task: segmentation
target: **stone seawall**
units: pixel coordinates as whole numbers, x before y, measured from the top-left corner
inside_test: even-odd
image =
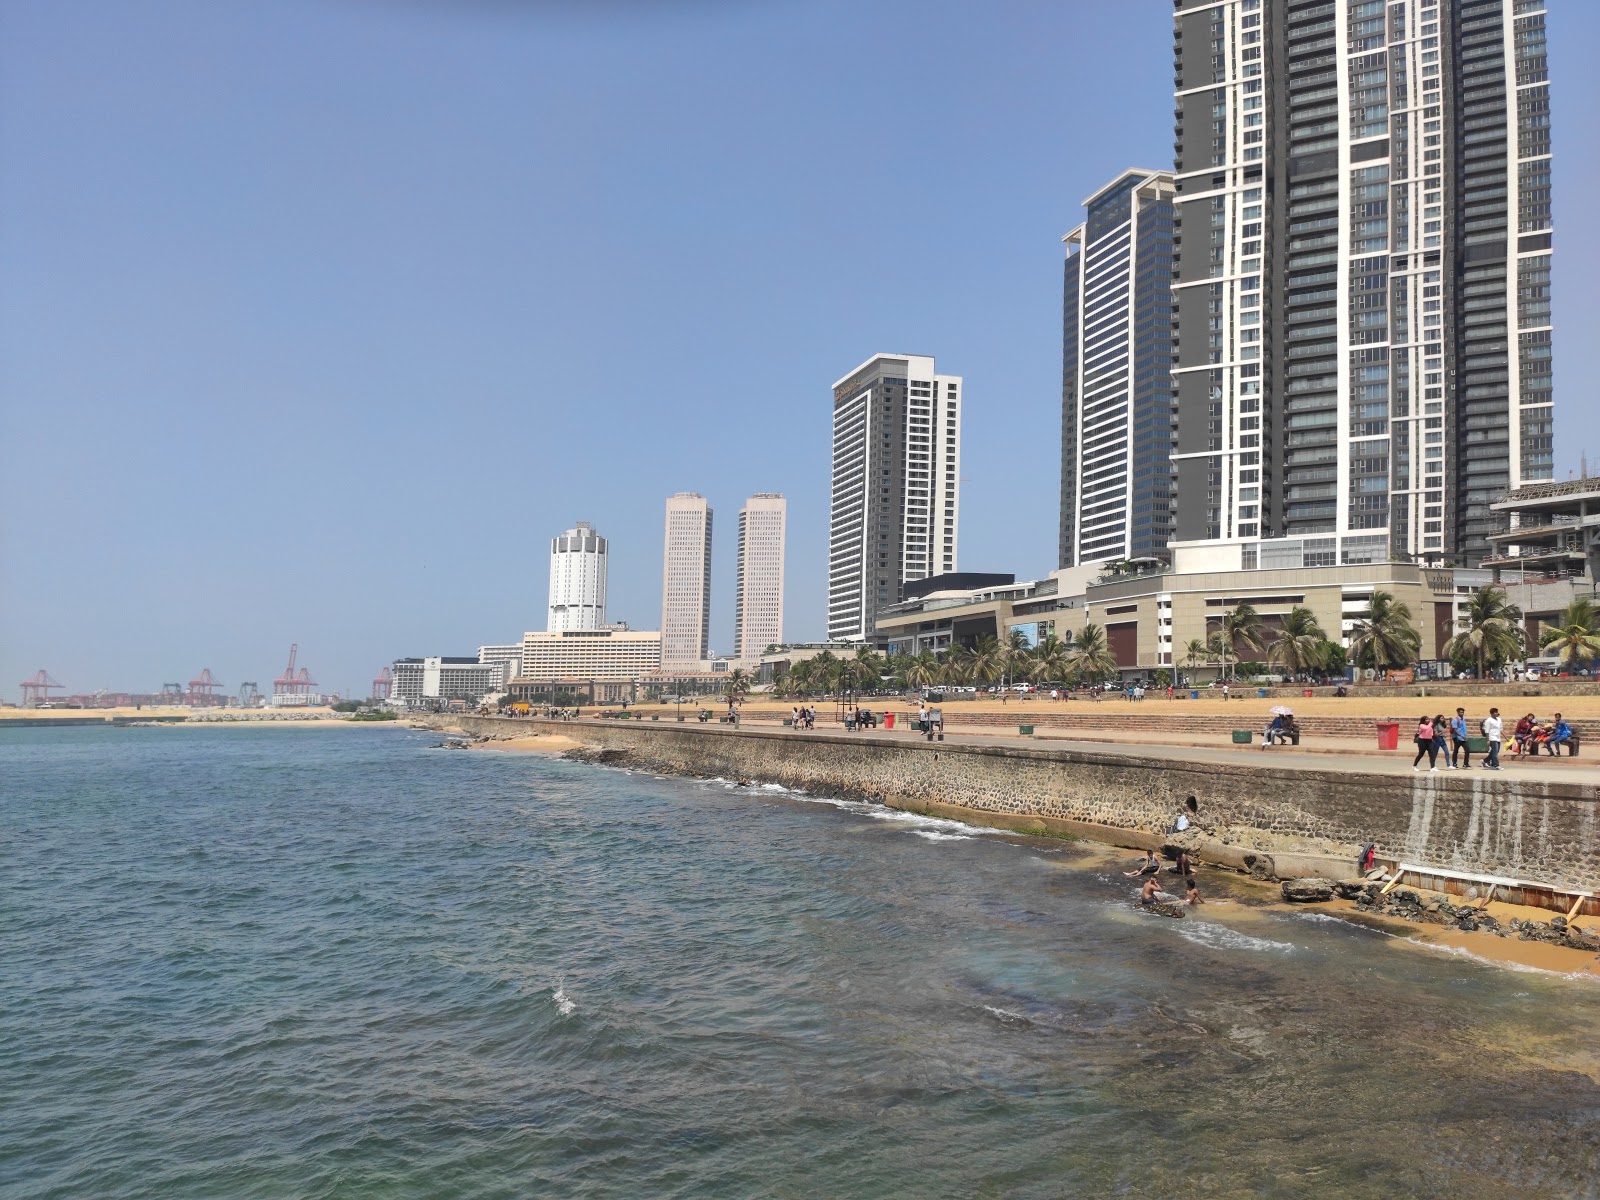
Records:
[[[1111,752],[926,742],[880,735],[841,735],[651,723],[444,717],[432,721],[496,739],[549,731],[595,747],[625,750],[638,765],[670,773],[747,778],[1016,828],[1068,833],[1125,846],[1150,847],[1183,841],[1209,860],[1273,875],[1351,874],[1360,847],[1373,841],[1380,858],[1600,892],[1600,806],[1593,783],[1527,781],[1505,774],[1404,775],[1185,761]],[[1196,830],[1176,837],[1163,833],[1193,797]]]

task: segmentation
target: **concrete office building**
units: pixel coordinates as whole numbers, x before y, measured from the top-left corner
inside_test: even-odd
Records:
[[[704,497],[695,492],[680,492],[667,499],[665,530],[660,664],[670,668],[689,667],[708,657],[713,513]]]
[[[607,541],[597,534],[589,523],[580,521],[575,526],[552,539],[551,548],[547,629],[552,632],[601,629],[606,626],[607,568]]]
[[[1277,537],[1308,538],[1340,566],[1406,554],[1437,563],[1475,564],[1487,553],[1494,501],[1511,489],[1552,476],[1550,135],[1544,4],[1536,0],[1177,0],[1175,7],[1176,180],[1179,438],[1177,540],[1250,542]]]
[[[520,642],[514,644],[479,646],[477,661],[481,664],[495,664],[500,665],[504,681],[508,682],[521,673],[521,659],[522,647]]]
[[[753,658],[782,641],[786,499],[779,493],[760,493],[750,497],[739,516],[735,627],[733,658]]]
[[[878,609],[901,601],[905,583],[956,569],[958,547],[961,377],[936,374],[932,356],[878,354],[834,383],[827,637],[830,642],[862,640],[873,636]]]
[[[627,682],[655,672],[661,667],[663,638],[660,632],[607,628],[599,630],[577,630],[525,633],[522,645],[523,672],[516,682]]]
[[[503,665],[499,663],[480,663],[476,657],[435,656],[395,660],[391,666],[392,680],[390,697],[392,701],[414,705],[423,705],[454,700],[474,703],[486,695],[502,690],[506,682]]]
[[[1174,334],[1171,282],[1173,259],[1173,177],[1168,171],[1128,170],[1084,201],[1086,221],[1067,234],[1063,314],[1062,455],[1059,566],[1164,556],[1171,532],[1175,419],[1172,377]]]

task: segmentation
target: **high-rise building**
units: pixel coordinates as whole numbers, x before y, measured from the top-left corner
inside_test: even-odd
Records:
[[[779,493],[760,493],[750,497],[739,515],[734,657],[740,659],[758,657],[768,646],[781,643],[783,619],[784,553],[786,501]]]
[[[671,669],[687,667],[709,657],[709,616],[711,583],[712,511],[704,497],[694,492],[679,492],[668,499],[666,505],[661,642],[661,666]]]
[[[828,616],[828,641],[859,640],[872,635],[878,608],[901,601],[904,583],[957,569],[961,377],[935,374],[933,357],[878,354],[834,384]]]
[[[1249,543],[1268,537],[1298,539],[1306,560],[1347,563],[1399,555],[1471,564],[1483,556],[1494,521],[1489,506],[1509,489],[1552,476],[1550,132],[1543,0],[1178,0],[1175,5],[1178,367],[1179,425],[1177,539]]]
[[[607,541],[597,534],[589,523],[580,521],[575,526],[552,539],[547,628],[550,632],[603,629],[606,625],[607,567]]]
[[[1172,279],[1173,251],[1173,176],[1168,171],[1128,170],[1084,201],[1086,221],[1065,235],[1062,418],[1062,455],[1059,566],[1165,556],[1171,529],[1175,414],[1171,369],[1174,359]]]

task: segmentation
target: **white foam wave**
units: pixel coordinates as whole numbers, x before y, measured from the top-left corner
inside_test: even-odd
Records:
[[[982,1006],[984,1010],[993,1016],[1003,1024],[1022,1024],[1026,1025],[1031,1023],[1024,1015],[987,1004]]]
[[[1463,947],[1431,942],[1415,938],[1406,937],[1401,939],[1412,945],[1439,953],[1465,959],[1481,965],[1524,973],[1540,975],[1595,984],[1600,983],[1600,976],[1588,971],[1560,972],[1528,964],[1492,958],[1477,954]]]
[[[918,830],[935,830],[962,834],[968,836],[998,832],[994,830],[970,825],[959,821],[925,816],[901,810],[871,806],[867,814],[875,819],[913,826]]]
[[[576,1009],[576,1004],[566,994],[564,990],[564,982],[554,990],[552,997],[554,1004],[562,1016],[570,1016]]]
[[[948,833],[937,830],[914,829],[909,831],[914,835],[932,841],[973,840],[970,834],[964,834]]]
[[[1223,926],[1200,921],[1184,921],[1178,931],[1181,936],[1194,943],[1214,949],[1229,950],[1243,950],[1257,952],[1293,952],[1296,948],[1292,943],[1282,942],[1251,936]]]

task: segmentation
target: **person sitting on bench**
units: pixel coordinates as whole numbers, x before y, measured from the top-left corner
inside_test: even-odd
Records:
[[[1550,756],[1560,756],[1560,748],[1561,744],[1567,744],[1570,754],[1573,731],[1571,727],[1558,712],[1545,740],[1545,746]]]

